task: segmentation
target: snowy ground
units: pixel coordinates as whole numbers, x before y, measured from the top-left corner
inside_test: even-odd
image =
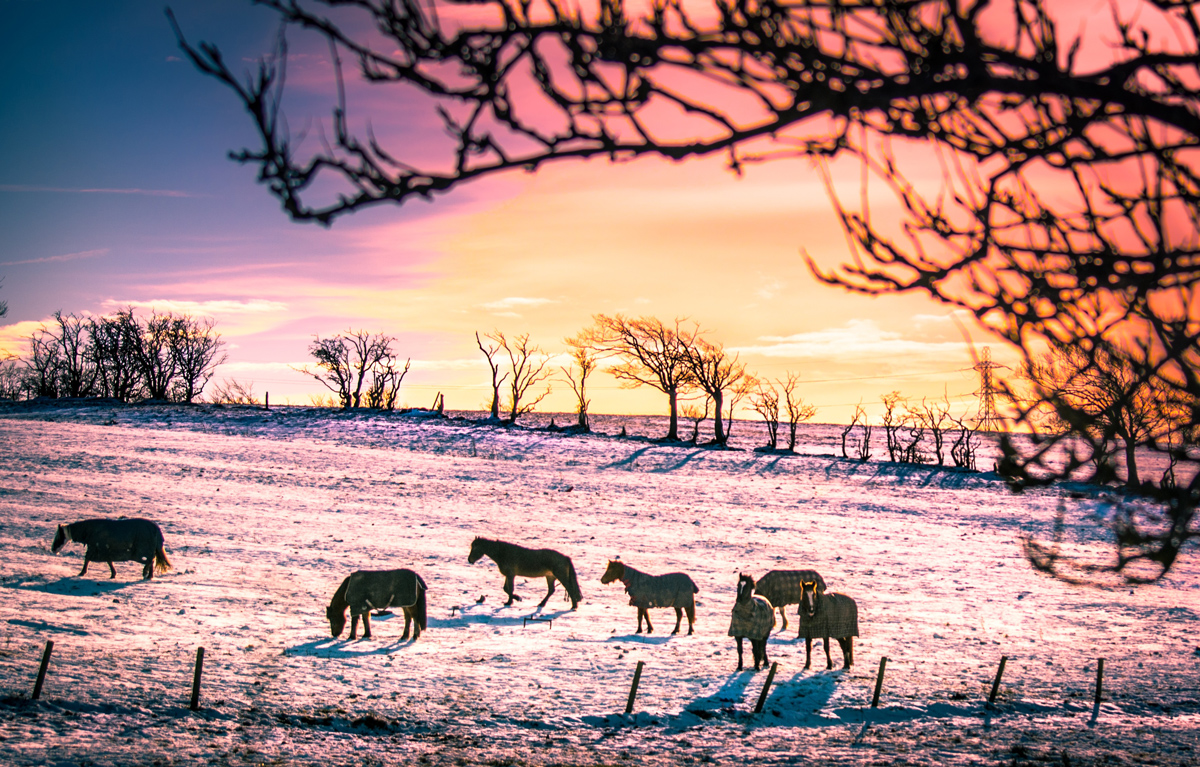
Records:
[[[1200,552],[1193,546],[1166,580],[1152,587],[1100,590],[1067,585],[1032,572],[1021,556],[1020,536],[1047,531],[1062,491],[1055,489],[1012,497],[997,476],[834,458],[835,427],[806,427],[804,456],[785,457],[388,416],[347,415],[302,409],[11,406],[0,409],[0,761],[7,764],[741,764],[1200,764]],[[735,671],[734,641],[725,635],[738,572],[802,567],[819,569],[831,587],[857,598],[862,632],[851,672],[826,672],[820,650],[809,672],[793,630],[773,637],[768,650],[780,667],[762,715],[751,713],[767,674]],[[417,642],[398,642],[403,618],[375,619],[373,641],[332,640],[323,609],[341,579],[353,569],[415,568],[430,585],[429,631]],[[136,564],[119,564],[115,582],[99,564],[77,579],[83,548],[71,544],[56,558],[48,550],[57,522],[118,515],[151,517],[161,523],[175,570],[145,583]],[[557,594],[540,614],[554,622],[523,624],[545,592],[541,579],[517,584],[526,601],[502,608],[501,577],[489,559],[468,566],[466,552],[476,534],[562,550],[576,563],[586,601],[573,613]],[[674,614],[655,610],[655,634],[634,635],[635,615],[620,587],[599,584],[607,559],[618,556],[646,572],[688,571],[700,587],[696,635],[669,636]],[[207,651],[201,711],[187,711],[195,649]],[[42,698],[28,700],[45,640],[56,643]],[[1009,658],[996,710],[983,706],[1000,656]],[[646,662],[633,717],[623,714],[634,666]],[[880,709],[868,708],[880,657],[889,658]],[[1092,706],[1097,658],[1105,658],[1104,703]],[[661,429],[661,421],[626,419],[630,434]]]

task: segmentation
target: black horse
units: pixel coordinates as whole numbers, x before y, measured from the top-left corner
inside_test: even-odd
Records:
[[[346,609],[350,608],[351,620],[350,640],[356,639],[358,620],[362,618],[365,639],[371,639],[370,613],[372,609],[383,610],[388,607],[401,607],[405,618],[405,625],[401,641],[407,640],[411,626],[415,625],[412,639],[416,641],[427,626],[426,584],[414,571],[406,569],[385,571],[357,571],[345,578],[333,596],[327,610],[332,636],[336,638],[342,633],[346,620]]]
[[[158,525],[150,520],[136,518],[132,519],[91,519],[58,526],[51,548],[51,553],[57,553],[68,541],[85,544],[84,563],[79,576],[86,574],[89,561],[108,562],[112,578],[116,578],[115,561],[135,561],[143,564],[143,580],[151,579],[155,571],[163,574],[172,567],[165,553],[163,535]]]
[[[563,584],[571,602],[571,609],[575,610],[582,598],[574,566],[570,558],[552,549],[531,549],[501,541],[477,537],[472,542],[468,559],[468,564],[473,564],[485,555],[495,561],[505,578],[503,589],[509,598],[505,605],[510,607],[514,600],[521,600],[514,593],[515,577],[545,577],[548,589],[546,596],[539,604],[539,608],[544,607],[555,590],[555,580]]]

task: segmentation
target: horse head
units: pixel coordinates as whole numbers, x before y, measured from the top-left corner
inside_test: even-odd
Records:
[[[739,577],[736,602],[743,603],[749,601],[753,596],[756,583],[752,576],[742,572]]]
[[[58,525],[56,533],[51,546],[51,552],[56,554],[70,539],[63,524]]]
[[[472,542],[468,558],[468,564],[475,564],[485,553],[483,546],[485,539],[477,536]]]
[[[601,579],[601,584],[608,584],[620,579],[625,575],[625,567],[620,560],[610,560],[604,574]]]
[[[332,635],[335,638],[339,637],[345,626],[346,621],[345,608],[336,608],[331,605],[327,607],[326,615],[329,622]]]
[[[810,581],[805,580],[801,584],[802,590],[799,610],[800,609],[810,618],[814,616],[818,608],[819,602],[824,593],[824,588],[822,584],[816,580]]]

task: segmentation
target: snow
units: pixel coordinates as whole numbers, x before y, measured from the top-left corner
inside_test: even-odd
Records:
[[[678,764],[682,763],[987,764],[1094,763],[1200,764],[1200,559],[1193,544],[1166,579],[1152,587],[1095,589],[1067,584],[1034,572],[1022,557],[1021,536],[1048,533],[1064,488],[1011,495],[996,474],[837,459],[838,426],[802,426],[802,456],[784,456],[480,425],[466,421],[300,409],[85,405],[12,405],[0,414],[0,760],[7,764],[411,764]],[[767,646],[779,669],[762,714],[752,713],[767,673],[737,672],[734,641],[726,636],[738,573],[811,567],[859,604],[861,630],[852,670],[843,673],[836,641],[832,673],[817,642],[808,671],[795,620]],[[429,627],[418,642],[399,642],[403,615],[373,619],[373,640],[332,639],[323,611],[338,583],[352,570],[402,567],[417,570],[429,585]],[[56,558],[48,549],[58,523],[118,515],[150,517],[161,524],[174,570],[143,583],[137,563],[118,563],[115,581],[100,563],[79,579],[83,547],[70,543]],[[544,579],[517,580],[522,601],[505,609],[501,575],[489,558],[468,566],[466,553],[475,534],[560,550],[574,559],[585,601],[572,613],[560,587],[541,612]],[[649,573],[687,571],[698,585],[696,635],[671,636],[673,610],[654,610],[655,634],[635,635],[636,613],[620,585],[598,583],[608,559],[618,557]],[[661,433],[663,420],[609,417],[596,423],[606,433]],[[206,651],[200,711],[188,711],[194,655]],[[28,700],[46,639],[55,644],[41,700]],[[1001,655],[1009,657],[995,710],[984,705]],[[645,663],[633,716],[623,714],[636,662]],[[1105,554],[1104,543],[1091,527],[1077,526],[1077,545]],[[1102,495],[1072,486],[1070,503],[1103,509]],[[880,708],[869,707],[881,656],[888,657]],[[1097,658],[1105,658],[1104,701],[1093,706]],[[735,445],[756,445],[756,426],[738,423]]]

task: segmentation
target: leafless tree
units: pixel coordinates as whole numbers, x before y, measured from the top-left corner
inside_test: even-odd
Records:
[[[20,358],[16,355],[6,353],[0,356],[0,400],[12,401],[20,399],[25,389],[23,373]]]
[[[960,419],[951,415],[950,418],[954,423],[958,433],[950,449],[950,453],[956,467],[968,469],[972,471],[976,470],[976,439],[975,429],[967,424],[965,417]]]
[[[691,403],[681,404],[680,413],[681,417],[691,421],[693,425],[693,432],[689,440],[693,444],[698,443],[700,427],[708,417],[710,412],[712,401],[707,395],[704,399],[704,404],[703,408]]]
[[[240,405],[260,406],[262,403],[253,390],[254,386],[253,382],[241,382],[232,378],[228,378],[213,384],[212,392],[209,396],[209,401],[215,404]]]
[[[470,15],[437,12],[440,2],[327,2],[328,15],[296,0],[264,0],[288,26],[315,31],[330,44],[341,85],[343,56],[356,64],[364,82],[420,92],[449,137],[440,156],[426,147],[387,149],[350,109],[356,86],[338,88],[330,139],[308,155],[299,153],[282,116],[286,39],[251,79],[239,80],[213,45],[179,43],[196,66],[231,88],[251,114],[262,145],[233,156],[258,167],[259,177],[294,219],[326,222],[359,208],[426,197],[488,174],[579,158],[688,157],[725,152],[733,169],[779,157],[816,157],[843,225],[858,253],[842,269],[814,271],[828,283],[870,294],[919,291],[966,310],[1031,358],[1048,341],[1130,353],[1130,339],[1148,336],[1145,377],[1159,376],[1174,389],[1168,398],[1195,415],[1200,392],[1200,329],[1192,296],[1200,282],[1200,173],[1194,148],[1200,139],[1200,0],[1129,0],[1085,26],[1064,24],[1058,13],[1071,4],[1038,0],[887,0],[729,0],[695,16],[680,3],[652,3],[635,19],[618,0],[602,0],[592,15],[562,0],[481,0]],[[1154,527],[1132,515],[1111,529],[1119,551],[1112,573],[1147,564],[1132,580],[1160,577],[1195,536],[1200,471],[1187,484],[1138,490],[1167,522]],[[1044,441],[1029,455],[1011,438],[1001,445],[1014,490],[1066,477]],[[1155,439],[1148,447],[1196,468],[1191,429],[1178,429],[1175,441]],[[903,220],[880,219],[866,203],[883,191],[895,196]],[[839,190],[835,162],[859,161],[864,172],[851,189]],[[1069,431],[1051,436],[1065,445],[1091,428],[1075,418]],[[924,184],[918,176],[933,163],[943,169],[942,183]],[[1016,428],[1040,411],[1032,405],[1013,414]]]
[[[813,405],[804,402],[796,390],[799,383],[799,375],[789,372],[783,380],[777,381],[783,394],[784,408],[787,417],[788,429],[788,450],[794,451],[797,440],[797,429],[799,424],[811,420],[817,414],[817,408]]]
[[[945,464],[945,441],[949,423],[953,420],[950,415],[950,406],[948,398],[938,401],[929,401],[923,397],[919,406],[907,406],[911,419],[920,425],[924,433],[928,431],[933,443],[934,453],[939,467]]]
[[[751,408],[762,417],[766,425],[768,442],[766,446],[769,450],[777,450],[778,438],[778,433],[780,426],[780,400],[779,393],[770,382],[760,380],[751,399]]]
[[[216,367],[224,363],[228,356],[223,351],[224,343],[215,329],[215,320],[210,317],[198,318],[185,314],[172,317],[171,329],[170,350],[175,362],[176,375],[171,387],[172,399],[177,402],[191,403],[199,396],[214,374]]]
[[[503,343],[498,337],[499,331],[494,334],[485,334],[484,337],[488,338],[489,342],[486,347],[478,332],[475,333],[478,347],[484,354],[491,373],[491,389],[492,393],[490,405],[490,418],[498,421],[501,401],[500,388],[509,375],[506,371],[502,376],[499,371],[499,363],[497,359],[499,353],[504,347]]]
[[[1049,417],[1046,422],[1055,430],[1087,435],[1086,448],[1091,452],[1099,476],[1104,478],[1100,466],[1111,465],[1111,445],[1118,442],[1123,449],[1127,486],[1137,489],[1141,484],[1135,449],[1170,432],[1177,418],[1188,416],[1167,406],[1172,389],[1156,378],[1147,377],[1148,367],[1127,353],[1110,347],[1088,350],[1074,344],[1054,343],[1042,357],[1026,361],[1020,375],[1032,390],[1032,401],[1045,405]]]
[[[399,360],[392,355],[390,347],[382,354],[370,370],[370,382],[364,395],[366,407],[377,410],[391,411],[395,409],[399,388],[411,365],[411,357],[405,360],[403,367],[399,367]]]
[[[647,385],[666,394],[669,401],[669,427],[664,439],[668,441],[678,440],[678,405],[680,395],[695,387],[696,382],[690,363],[691,350],[700,335],[699,326],[685,327],[685,320],[677,318],[671,326],[654,317],[628,318],[622,315],[609,316],[601,314],[594,316],[594,325],[584,331],[581,337],[590,348],[602,355],[615,355],[619,362],[607,370],[624,385],[632,387]]]
[[[93,395],[97,376],[97,370],[91,350],[88,330],[89,320],[71,313],[65,315],[60,310],[53,315],[57,327],[49,332],[58,347],[58,397],[86,397]]]
[[[736,390],[741,382],[746,378],[745,364],[739,362],[738,355],[730,356],[721,344],[709,342],[697,336],[685,349],[692,379],[697,387],[713,400],[714,412],[718,415],[714,420],[714,444],[723,447],[728,441],[725,425],[721,416],[727,392]]]
[[[316,360],[316,371],[306,365],[294,369],[315,379],[332,392],[343,409],[358,409],[362,404],[362,394],[368,380],[381,361],[392,356],[391,344],[395,339],[384,334],[374,334],[361,330],[352,330],[322,340],[318,335],[309,347],[309,352]]]
[[[587,395],[587,380],[598,367],[598,354],[589,348],[579,335],[571,338],[565,339],[573,364],[569,366],[561,366],[560,369],[576,397],[577,428],[584,432],[590,431],[588,416],[590,401]]]
[[[29,352],[23,361],[25,369],[25,387],[30,397],[60,397],[60,387],[62,362],[60,346],[56,336],[49,330],[43,326],[29,338]]]
[[[172,351],[172,341],[175,318],[170,314],[161,314],[154,312],[140,323],[140,340],[134,350],[139,372],[147,397],[152,400],[168,400],[177,375],[178,361]]]
[[[897,390],[881,396],[884,407],[884,413],[882,417],[882,423],[885,430],[886,444],[890,461],[894,462],[901,461],[903,454],[903,445],[900,438],[900,432],[903,426],[903,416],[900,407],[904,401],[903,397]]]
[[[757,388],[759,379],[755,375],[747,374],[736,381],[728,393],[726,400],[724,432],[727,441],[731,436],[733,425],[735,421],[734,415],[742,401],[753,394]],[[714,414],[719,418],[719,411]]]
[[[141,326],[131,307],[111,315],[93,319],[89,327],[90,345],[97,374],[97,387],[100,395],[117,399],[123,402],[129,402],[138,396],[142,390],[137,350],[141,342]]]
[[[530,412],[551,392],[548,382],[544,391],[536,392],[531,390],[547,382],[552,373],[546,369],[549,359],[538,346],[530,342],[529,334],[519,334],[508,340],[501,334],[496,334],[510,361],[508,404],[509,416],[508,421],[515,424],[520,415]]]

